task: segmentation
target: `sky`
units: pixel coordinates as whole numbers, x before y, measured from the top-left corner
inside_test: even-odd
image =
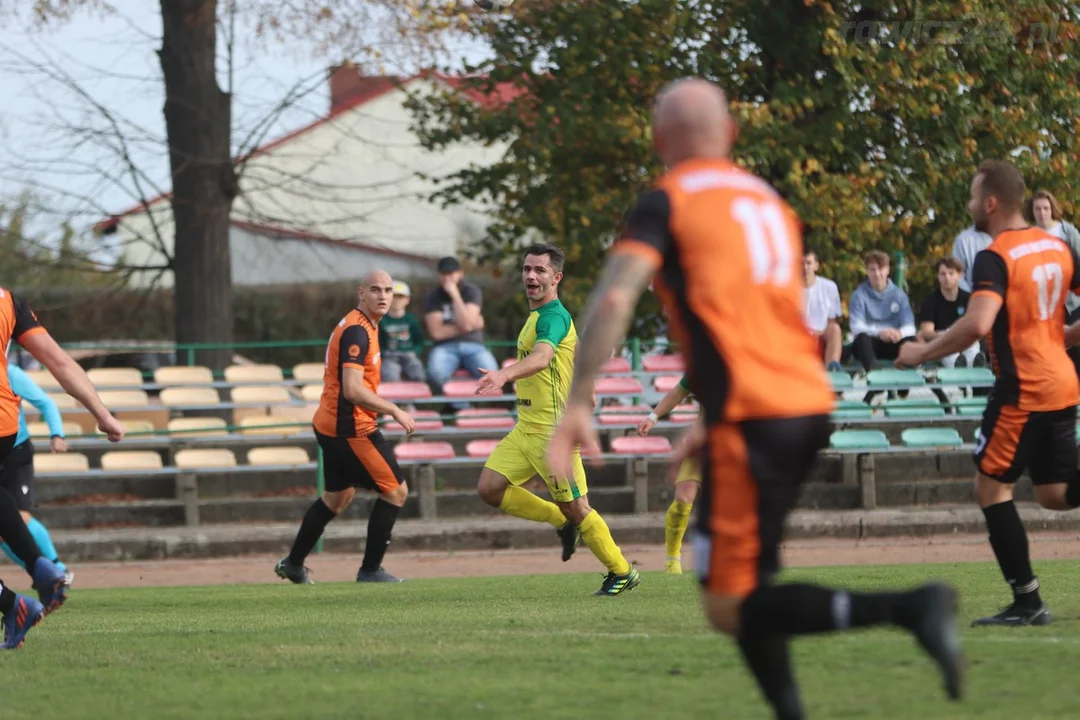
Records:
[[[141,197],[168,190],[169,168],[164,144],[163,89],[156,50],[160,46],[161,24],[159,5],[151,0],[108,0],[111,12],[83,12],[71,20],[40,28],[27,21],[6,23],[0,33],[0,205],[32,189],[35,209],[34,226],[46,232],[66,220],[83,229],[110,212],[121,212]],[[232,74],[234,145],[262,144],[323,116],[329,107],[325,69],[345,58],[334,52],[321,52],[314,42],[292,39],[287,42],[258,37],[251,19],[238,19]],[[451,57],[478,58],[484,49],[460,42],[452,46]],[[222,42],[219,38],[218,83],[227,90],[228,75]],[[413,69],[391,54],[387,70],[401,72]],[[278,107],[287,95],[296,98],[285,110]]]

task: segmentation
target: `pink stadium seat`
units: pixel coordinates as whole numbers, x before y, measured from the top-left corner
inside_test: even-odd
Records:
[[[409,442],[397,444],[394,449],[396,459],[404,461],[428,461],[452,459],[456,456],[453,447],[449,442]]]
[[[449,397],[471,397],[476,395],[476,381],[472,379],[467,380],[453,380],[446,382],[443,386],[443,395]]]
[[[643,420],[647,418],[652,409],[648,406],[642,405],[632,406],[608,406],[601,409],[598,419],[599,424],[609,426],[635,426]]]
[[[594,391],[597,394],[606,394],[611,395],[615,394],[626,395],[640,394],[644,391],[639,381],[632,377],[601,377],[595,382]]]
[[[676,407],[672,412],[668,419],[672,422],[677,423],[691,423],[697,419],[700,409],[695,403],[685,403]]]
[[[673,375],[657,376],[654,381],[654,387],[656,391],[666,393],[675,387],[679,382],[682,376]]]
[[[508,358],[502,362],[501,367],[504,369],[513,365],[517,362],[516,358],[510,357],[512,358]]]
[[[420,399],[432,397],[430,389],[426,383],[414,382],[388,382],[380,384],[378,393],[380,397],[393,401]]]
[[[466,452],[469,457],[476,458],[487,458],[498,444],[501,440],[491,439],[471,440],[466,447]]]
[[[489,429],[512,428],[516,422],[510,411],[502,411],[494,409],[475,408],[459,410],[456,414],[455,419],[458,428],[475,429]]]
[[[612,439],[611,446],[614,453],[624,455],[660,455],[670,453],[672,448],[668,439],[662,436],[652,435],[644,437],[632,436],[617,437]]]
[[[471,378],[470,374],[467,370],[463,369],[458,369],[453,375],[452,377],[457,378]]]
[[[411,413],[415,423],[415,432],[431,432],[440,431],[444,428],[444,424],[438,412],[430,410],[418,410]],[[404,433],[404,428],[400,424],[387,417],[387,422],[383,428],[384,432],[395,433]]]
[[[626,359],[622,357],[613,357],[604,361],[601,367],[601,374],[627,373],[632,371],[631,363]]]
[[[648,372],[685,372],[685,359],[680,355],[646,355],[642,361],[643,369]]]

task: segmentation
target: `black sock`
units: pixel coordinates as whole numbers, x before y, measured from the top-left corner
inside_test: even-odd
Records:
[[[15,555],[24,562],[28,573],[32,576],[37,560],[42,557],[39,547],[27,527],[20,513],[14,498],[5,490],[0,487],[0,537],[4,540]]]
[[[1080,508],[1080,471],[1077,472],[1067,486],[1065,496],[1067,504],[1073,508]]]
[[[374,504],[369,520],[367,533],[365,554],[360,570],[366,572],[375,572],[381,567],[400,508],[380,498]]]
[[[1023,607],[1038,607],[1042,602],[1038,592],[1039,584],[1033,573],[1030,560],[1028,538],[1014,502],[1012,500],[982,508],[988,530],[990,543],[1003,575],[1013,592],[1015,602]]]
[[[812,634],[884,624],[893,624],[909,628],[914,621],[912,610],[914,592],[876,593],[856,593],[843,590],[834,590],[807,584],[786,584],[759,587],[744,600],[740,608],[740,628],[750,637],[769,634],[790,636]]]
[[[766,699],[773,708],[777,720],[801,720],[804,716],[797,686],[791,670],[788,639],[784,636],[774,635],[758,636],[742,632],[737,640],[745,661],[758,683]]]
[[[327,524],[335,518],[336,514],[319,497],[310,507],[304,517],[300,528],[288,557],[289,562],[295,565],[302,565],[320,538]]]
[[[16,593],[9,588],[0,579],[0,615],[5,615],[13,609],[16,601]]]

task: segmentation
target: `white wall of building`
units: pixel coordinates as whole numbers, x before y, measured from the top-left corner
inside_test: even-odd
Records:
[[[452,254],[469,243],[487,224],[482,204],[444,209],[427,200],[436,184],[419,176],[445,176],[474,163],[485,166],[502,157],[506,146],[458,145],[437,154],[424,150],[411,130],[412,116],[404,106],[407,92],[397,88],[248,159],[241,172],[240,193],[233,206],[233,219],[266,224],[432,258]],[[152,238],[150,218],[146,212],[122,217],[118,229],[126,248],[129,265],[154,264],[161,261],[161,252],[141,238]],[[170,253],[174,236],[168,202],[159,202],[151,208]],[[409,92],[428,91],[439,81],[413,80],[407,87]],[[277,252],[290,254],[295,261],[304,248],[299,244]],[[145,285],[154,273],[138,273],[132,281]],[[247,249],[233,250],[234,277],[239,253],[248,258]],[[312,258],[312,265],[322,263],[327,251]],[[172,277],[162,276],[160,283],[171,286]]]

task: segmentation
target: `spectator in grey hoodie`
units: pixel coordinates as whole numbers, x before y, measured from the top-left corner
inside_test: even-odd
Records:
[[[900,345],[915,338],[916,332],[915,320],[908,296],[889,279],[890,265],[889,255],[880,251],[870,251],[865,257],[864,261],[867,277],[854,291],[849,300],[850,329],[854,337],[852,353],[868,372],[878,359],[893,360],[898,356]]]
[[[1076,252],[1080,255],[1080,229],[1063,219],[1061,208],[1054,195],[1045,189],[1039,189],[1034,192],[1027,205],[1026,212],[1027,219],[1046,232],[1063,240]],[[1070,291],[1066,300],[1067,323],[1071,324],[1080,319],[1080,297]],[[1070,356],[1080,375],[1080,345],[1068,349]]]
[[[991,244],[992,238],[989,234],[979,231],[972,225],[959,233],[954,240],[952,256],[959,260],[965,269],[960,281],[960,289],[966,292],[971,292],[974,263],[976,255]]]

